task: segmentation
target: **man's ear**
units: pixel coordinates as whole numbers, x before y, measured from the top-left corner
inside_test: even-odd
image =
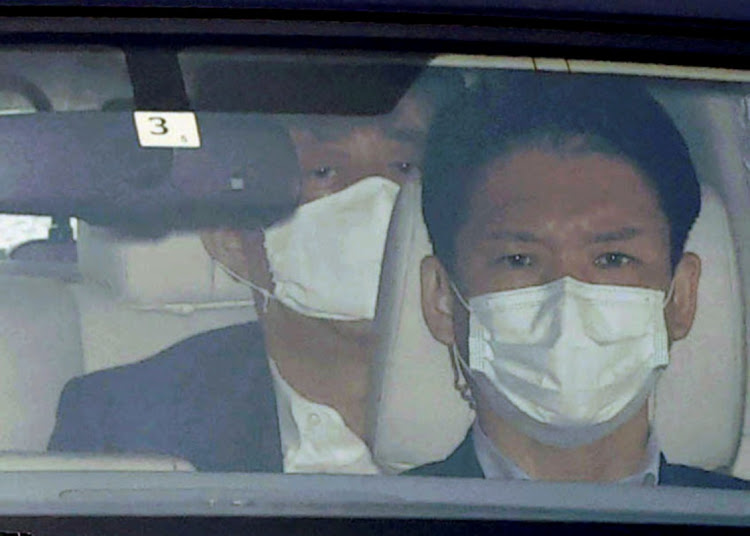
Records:
[[[674,270],[673,283],[674,287],[672,297],[666,307],[666,318],[670,341],[677,341],[688,335],[693,323],[697,307],[698,288],[701,270],[701,260],[695,253],[686,252]]]
[[[438,259],[433,256],[426,256],[421,263],[421,293],[422,311],[429,330],[436,340],[448,346],[452,346],[456,342],[453,328],[453,295],[450,285],[450,279],[446,271]]]
[[[246,231],[227,229],[219,229],[217,230],[209,230],[201,232],[201,239],[204,247],[210,256],[236,274],[246,279],[250,279],[250,274],[248,268],[249,263],[246,244]]]

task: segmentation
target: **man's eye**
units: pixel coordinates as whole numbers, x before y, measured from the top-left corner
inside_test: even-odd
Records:
[[[336,172],[335,168],[328,166],[322,166],[311,170],[310,175],[313,179],[320,180],[327,180],[331,179],[336,176]]]
[[[533,260],[531,256],[524,254],[513,254],[509,255],[506,255],[499,258],[499,262],[504,264],[512,268],[523,268],[531,266],[533,262]]]
[[[421,177],[421,170],[417,165],[410,162],[394,162],[391,166],[396,172],[405,177],[417,179]]]
[[[634,258],[625,254],[617,252],[608,252],[596,258],[594,262],[595,265],[602,268],[616,268],[623,267],[636,261]]]

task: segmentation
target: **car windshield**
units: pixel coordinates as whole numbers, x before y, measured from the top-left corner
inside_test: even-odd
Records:
[[[0,182],[0,505],[35,501],[40,512],[127,513],[135,503],[139,514],[256,512],[262,515],[632,520],[640,519],[737,524],[750,520],[750,418],[746,338],[750,295],[750,73],[734,70],[528,57],[366,53],[239,47],[4,46],[0,50]]]

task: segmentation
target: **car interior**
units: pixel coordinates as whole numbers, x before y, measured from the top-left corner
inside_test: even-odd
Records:
[[[258,321],[252,290],[210,258],[201,241],[201,229],[235,226],[263,226],[289,215],[298,201],[293,149],[277,119],[292,115],[372,116],[388,112],[421,74],[432,69],[456,69],[469,90],[483,80],[503,84],[516,72],[543,71],[546,76],[639,77],[674,120],[688,144],[702,187],[702,209],[685,248],[701,256],[702,268],[696,320],[689,336],[673,345],[670,362],[651,401],[652,421],[668,461],[750,479],[750,378],[748,362],[750,306],[750,72],[724,69],[674,67],[667,69],[633,63],[469,55],[391,58],[372,54],[335,55],[197,47],[159,54],[100,46],[0,47],[0,210],[1,214],[51,218],[47,238],[19,236],[0,264],[0,501],[46,500],[53,510],[126,511],[128,504],[158,504],[169,513],[190,501],[231,511],[233,496],[252,497],[234,507],[309,514],[300,504],[365,504],[365,513],[398,508],[421,517],[445,506],[453,491],[438,479],[281,475],[200,475],[188,461],[163,455],[46,452],[61,391],[70,378],[143,360],[189,337],[218,328]],[[391,218],[382,266],[374,324],[378,342],[373,360],[366,437],[376,462],[388,476],[447,457],[464,438],[475,415],[454,385],[459,379],[445,348],[431,337],[421,311],[419,273],[420,259],[433,252],[421,213],[419,180],[402,185]],[[138,144],[133,118],[135,110],[177,111],[186,98],[197,120],[201,148],[144,148]],[[527,516],[531,503],[552,497],[560,490],[553,487],[506,489],[478,482],[467,484],[464,500],[480,505],[473,515],[495,516],[501,507]],[[408,66],[395,91],[371,82],[393,63]],[[715,520],[740,519],[748,499],[727,495],[726,510],[717,511]],[[582,512],[593,496],[615,501],[614,491],[594,486],[573,501]],[[678,519],[686,496],[674,493],[662,519]],[[19,494],[11,489],[18,478],[29,478],[29,490],[51,485],[49,493]],[[647,493],[631,504],[641,514],[655,498]],[[698,516],[710,511],[711,495],[697,496]],[[333,94],[328,76],[352,81]],[[150,86],[149,67],[169,74]],[[489,489],[499,489],[491,503],[483,493]],[[461,517],[460,504],[444,511]],[[373,79],[357,77],[370,68]]]

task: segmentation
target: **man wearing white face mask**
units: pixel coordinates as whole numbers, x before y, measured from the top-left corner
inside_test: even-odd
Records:
[[[423,210],[436,255],[422,261],[423,312],[433,336],[451,348],[452,357],[466,378],[465,395],[476,407],[478,419],[466,440],[446,461],[418,468],[414,474],[536,480],[617,482],[641,485],[685,485],[747,489],[746,481],[667,463],[660,454],[658,439],[650,428],[648,401],[660,372],[669,364],[669,343],[688,335],[695,312],[701,260],[682,248],[700,208],[700,191],[685,143],[664,110],[640,87],[592,80],[536,78],[522,82],[510,92],[479,92],[437,118],[431,129],[424,163]]]
[[[390,116],[380,118],[286,117],[303,172],[302,205],[289,219],[254,234],[225,231],[203,235],[207,250],[239,279],[254,287],[275,389],[284,472],[379,473],[364,441],[366,404],[369,396],[370,362],[377,335],[371,331],[386,235],[399,185],[418,178],[426,129],[435,109],[460,91],[461,77],[456,73],[427,73],[401,100]]]
[[[71,381],[60,399],[58,421],[49,446],[50,450],[85,451],[157,452],[185,458],[200,470],[345,473],[374,474],[379,472],[362,437],[369,382],[369,365],[375,339],[371,330],[383,251],[392,208],[401,182],[418,177],[424,134],[433,109],[454,93],[458,75],[416,84],[388,116],[352,118],[305,117],[286,118],[304,176],[301,205],[289,218],[261,231],[227,229],[202,233],[203,242],[211,257],[237,280],[253,287],[260,322],[211,331],[184,341],[143,362]]]
[[[343,190],[301,205],[291,217],[266,229],[253,240],[229,231],[203,236],[206,247],[234,278],[253,288],[275,391],[284,472],[318,472],[375,474],[379,472],[362,438],[369,373],[369,359],[374,337],[369,328],[374,315],[382,259],[389,222],[399,185],[387,177],[364,177]],[[232,255],[232,244],[237,244],[240,254]],[[253,267],[252,259],[262,259],[262,265]]]

